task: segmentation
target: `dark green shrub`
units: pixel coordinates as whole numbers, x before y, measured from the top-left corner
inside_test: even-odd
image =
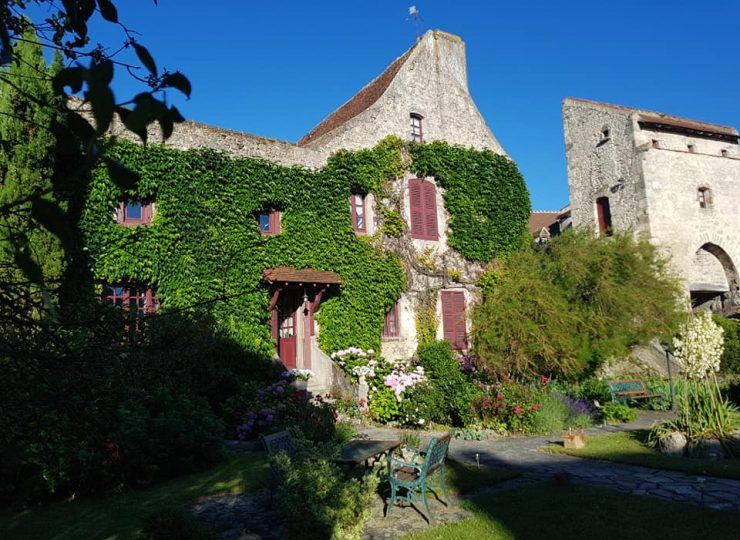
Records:
[[[723,373],[736,373],[740,374],[740,320],[736,319],[730,319],[716,315],[713,320],[722,327],[724,331],[723,337],[724,341],[724,350],[721,358],[720,371]]]
[[[428,408],[431,419],[436,422],[458,426],[466,426],[475,422],[475,415],[471,407],[471,403],[480,393],[479,389],[470,382],[465,374],[461,371],[459,362],[456,355],[448,341],[437,341],[421,345],[417,352],[419,363],[424,369],[432,389],[426,391],[422,390],[419,399]]]
[[[603,379],[595,377],[589,377],[573,385],[571,395],[576,398],[590,402],[597,401],[600,403],[606,403],[611,401],[611,395],[608,383]]]
[[[284,454],[280,454],[272,459],[282,483],[274,496],[277,507],[284,517],[284,534],[285,538],[318,539],[316,540],[359,538],[360,533],[371,513],[370,504],[376,495],[377,479],[376,475],[367,475],[362,481],[356,478],[346,479],[339,467],[326,458],[315,455],[299,456],[293,461]]]
[[[635,410],[626,405],[614,402],[608,402],[601,407],[600,411],[602,418],[605,422],[621,422],[625,423],[635,420],[637,415]]]
[[[177,509],[169,509],[152,514],[146,518],[141,537],[141,540],[211,540],[216,537],[202,524],[198,521],[190,514],[183,510]]]

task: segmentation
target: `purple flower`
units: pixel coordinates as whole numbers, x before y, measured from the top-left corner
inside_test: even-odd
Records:
[[[285,388],[282,386],[278,386],[275,391],[279,394],[283,394],[285,392]]]
[[[268,423],[272,423],[274,418],[271,414],[267,416],[265,420]]]

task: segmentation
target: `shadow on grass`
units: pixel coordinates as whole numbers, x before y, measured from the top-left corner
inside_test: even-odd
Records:
[[[7,511],[0,513],[0,539],[44,540],[74,540],[110,538],[118,540],[137,538],[146,517],[153,513],[190,504],[201,497],[219,494],[237,494],[265,486],[269,475],[268,462],[262,453],[254,453],[234,457],[206,471],[189,475],[163,483],[151,488],[96,498],[87,497],[72,501],[45,505],[14,512]]]
[[[654,499],[620,494],[604,489],[573,485],[558,487],[546,482],[495,495],[479,497],[466,504],[474,514],[472,518],[435,528],[409,537],[416,539],[541,539],[571,539],[575,538],[594,539],[654,538],[691,539],[708,536],[715,539],[736,538],[740,519],[740,514],[714,511],[687,504],[666,502]]]

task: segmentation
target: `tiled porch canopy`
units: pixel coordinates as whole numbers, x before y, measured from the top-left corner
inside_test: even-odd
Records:
[[[338,275],[330,271],[321,271],[310,269],[299,269],[292,267],[278,267],[270,269],[263,270],[263,280],[271,284],[300,284],[331,285],[342,285],[342,280]]]

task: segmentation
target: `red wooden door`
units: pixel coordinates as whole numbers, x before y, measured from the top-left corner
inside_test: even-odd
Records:
[[[441,296],[443,319],[443,326],[444,338],[450,341],[454,349],[459,350],[467,349],[468,346],[466,328],[465,307],[465,296],[463,291],[442,291]]]
[[[299,302],[299,295],[295,292],[288,291],[282,293],[279,298],[277,306],[277,330],[278,352],[279,357],[286,369],[291,369],[296,368],[297,334],[297,310]]]

